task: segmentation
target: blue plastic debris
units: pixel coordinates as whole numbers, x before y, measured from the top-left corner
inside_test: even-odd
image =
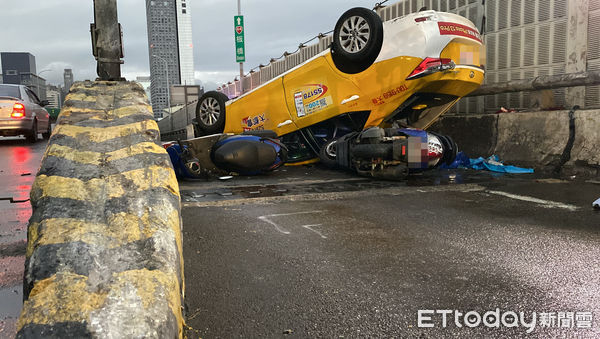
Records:
[[[530,168],[522,168],[509,165],[505,165],[502,163],[497,155],[493,155],[486,159],[482,157],[475,159],[469,159],[467,155],[463,152],[459,152],[456,157],[455,161],[449,165],[444,165],[441,167],[446,169],[465,168],[469,168],[477,170],[486,170],[499,173],[512,173],[516,174],[529,173],[534,173],[534,170]]]
[[[600,209],[600,198],[598,199],[592,203],[592,206],[596,209]]]

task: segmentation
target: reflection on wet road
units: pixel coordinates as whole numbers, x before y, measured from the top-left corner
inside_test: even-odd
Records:
[[[574,320],[550,327],[541,320],[529,337],[599,337],[600,291],[598,211],[592,209],[591,202],[597,198],[600,185],[582,180],[541,179],[535,175],[501,175],[470,170],[442,170],[412,177],[406,181],[390,182],[358,177],[343,172],[321,170],[316,166],[284,169],[265,177],[247,178],[238,177],[225,182],[181,182],[186,293],[188,337],[279,337],[288,334],[303,338],[378,337],[524,337],[526,328],[457,327],[453,322],[444,329],[438,313],[430,318],[436,328],[418,328],[417,317],[419,310],[447,310],[484,312],[498,309],[504,312],[544,313],[559,323],[559,316],[572,316]]]
[[[32,144],[20,138],[0,138],[0,276],[0,338],[14,337],[15,324],[22,305],[22,285],[28,221],[31,215],[31,206],[29,202],[29,193],[46,146],[46,142],[42,141]]]

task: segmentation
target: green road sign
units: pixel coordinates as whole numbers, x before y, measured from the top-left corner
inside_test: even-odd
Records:
[[[46,107],[45,109],[47,110],[51,118],[56,119],[58,116],[60,112],[60,109],[56,108],[50,108]]]
[[[234,29],[235,35],[236,57],[236,62],[245,62],[245,52],[244,29],[244,23],[243,16],[234,16]]]

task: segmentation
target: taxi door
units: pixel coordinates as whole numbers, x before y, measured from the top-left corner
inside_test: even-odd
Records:
[[[293,121],[299,129],[307,127],[347,112],[353,111],[352,104],[348,105],[344,102],[349,98],[359,95],[359,90],[350,77],[334,70],[327,61],[328,53],[310,60],[283,76],[283,84],[287,106]]]

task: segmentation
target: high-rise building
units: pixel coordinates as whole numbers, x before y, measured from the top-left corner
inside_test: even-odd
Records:
[[[46,100],[46,85],[45,80],[37,75],[35,55],[25,52],[2,52],[0,55],[2,67],[3,83],[8,84],[19,84],[28,86],[34,91],[41,100]]]
[[[51,108],[60,109],[62,104],[61,97],[61,90],[57,86],[49,85],[47,87],[47,99],[49,102],[49,106],[48,104],[47,108]]]
[[[74,81],[74,79],[72,69],[64,69],[64,89],[68,92]]]
[[[151,103],[152,102],[151,93],[151,77],[149,76],[139,76],[137,77],[136,78],[136,82],[137,82],[143,87],[150,102]]]
[[[191,9],[189,5],[190,0],[176,0],[177,8],[177,27],[179,46],[179,57],[181,78],[180,85],[195,85],[193,49]]]
[[[190,0],[146,0],[147,27],[148,35],[151,82],[151,95],[154,114],[156,118],[162,117],[163,111],[169,107],[169,87],[178,84],[194,85],[192,32]]]

